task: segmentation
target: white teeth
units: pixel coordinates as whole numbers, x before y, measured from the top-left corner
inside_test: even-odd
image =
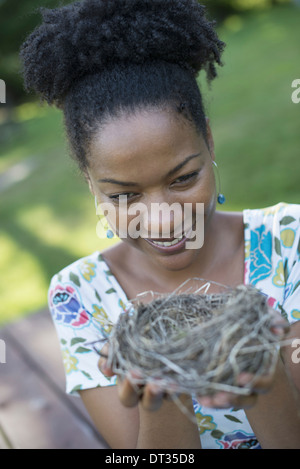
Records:
[[[171,242],[164,242],[156,241],[152,241],[153,244],[160,246],[168,247],[171,246],[178,244],[178,242],[182,240],[183,236],[180,238],[175,239]]]

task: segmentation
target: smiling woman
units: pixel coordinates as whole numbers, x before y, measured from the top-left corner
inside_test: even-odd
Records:
[[[232,393],[217,393],[212,396],[179,395],[179,400],[190,413],[195,413],[198,424],[188,419],[172,401],[166,398],[156,381],[146,384],[141,397],[127,377],[116,385],[116,378],[104,362],[98,370],[98,354],[89,344],[108,338],[113,325],[130,304],[129,300],[146,291],[169,293],[190,278],[199,277],[230,286],[253,283],[267,298],[268,304],[282,313],[291,323],[296,322],[297,297],[300,277],[299,256],[299,205],[279,204],[266,210],[245,210],[242,214],[216,211],[217,202],[224,202],[224,198],[219,196],[214,171],[216,167],[213,137],[196,79],[201,70],[206,71],[208,82],[215,78],[225,44],[218,37],[211,22],[206,18],[204,7],[194,0],[84,0],[53,10],[43,10],[43,23],[26,40],[21,50],[26,88],[34,90],[45,100],[63,111],[68,139],[73,153],[98,204],[106,206],[116,214],[116,223],[107,217],[120,241],[107,251],[93,253],[67,267],[53,277],[49,291],[49,305],[62,347],[67,379],[67,392],[80,395],[101,433],[112,448],[161,448],[298,447],[300,439],[300,425],[293,388],[286,375],[286,367],[299,385],[299,374],[292,366],[290,349],[283,350],[273,375],[257,380],[250,396],[241,397]],[[195,249],[190,248],[189,242],[195,239],[199,230],[203,230],[204,242]],[[134,236],[129,229],[133,222],[145,229],[146,235]],[[170,209],[165,212],[151,210],[164,204]],[[185,223],[185,206],[190,206],[189,223]],[[249,377],[239,376],[239,386],[245,385]],[[296,323],[291,328],[293,337],[300,331]],[[282,328],[282,321],[277,318],[275,331]],[[283,227],[294,233],[293,237],[283,233]]]
[[[90,149],[90,162],[87,171],[90,188],[102,205],[108,208],[112,204],[114,219],[107,217],[111,227],[124,242],[142,251],[151,249],[153,257],[158,255],[159,263],[172,263],[174,270],[177,256],[179,268],[183,268],[185,262],[182,255],[193,255],[191,250],[185,248],[187,234],[196,223],[203,225],[204,221],[197,212],[199,201],[205,206],[205,218],[210,219],[215,203],[214,177],[212,163],[214,156],[209,150],[202,137],[189,125],[182,125],[179,119],[171,118],[166,111],[150,110],[134,116],[125,116],[104,126]],[[129,231],[135,219],[135,225],[141,225],[139,238]],[[164,203],[166,209],[159,214],[156,206],[163,208]],[[143,175],[139,174],[141,161],[143,166]],[[187,204],[192,207],[192,214],[188,213]],[[159,242],[170,243],[169,246],[160,246]],[[126,204],[119,203],[122,196]],[[111,179],[109,175],[116,175],[116,179]],[[161,255],[173,253],[172,257]],[[115,138],[118,131],[120,138]],[[136,219],[138,211],[141,215]],[[202,226],[198,226],[199,233]]]

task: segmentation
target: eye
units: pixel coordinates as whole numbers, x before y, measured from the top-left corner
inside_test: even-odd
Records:
[[[182,184],[190,182],[196,178],[198,176],[199,172],[200,171],[195,171],[193,172],[179,177],[174,181],[173,181],[172,185],[177,184]]]
[[[127,200],[130,200],[139,194],[131,193],[122,193],[120,194],[116,194],[110,195],[107,197],[115,203],[119,203],[120,202],[120,198],[121,196],[126,197]]]

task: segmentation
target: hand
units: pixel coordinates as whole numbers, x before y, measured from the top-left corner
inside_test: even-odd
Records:
[[[126,407],[133,407],[140,403],[145,410],[153,411],[159,409],[163,403],[164,393],[157,383],[153,382],[146,385],[138,385],[134,386],[129,378],[139,378],[138,374],[133,371],[131,371],[128,377],[125,378],[118,376],[117,387],[118,385],[118,392],[121,403]],[[108,367],[106,357],[101,357],[98,362],[98,366],[101,372],[106,376],[111,377],[115,375],[112,369]],[[108,343],[101,350],[102,355],[108,355]]]
[[[164,399],[169,397],[160,387],[158,381],[149,383],[146,385],[133,386],[131,378],[139,378],[140,376],[132,370],[126,378],[118,376],[118,391],[120,400],[125,407],[133,407],[140,403],[145,410],[156,410],[160,408]],[[274,374],[270,375],[262,376],[254,380],[251,386],[251,393],[247,396],[229,392],[218,392],[212,396],[198,396],[197,399],[200,404],[206,407],[217,408],[229,408],[233,407],[246,409],[254,406],[259,395],[267,392],[271,389],[274,378]],[[270,309],[270,313],[272,317],[270,329],[279,339],[283,338],[289,328],[288,324],[277,311]],[[99,361],[99,367],[103,374],[110,377],[116,375],[107,365],[107,359],[103,357]],[[238,378],[237,385],[242,387],[245,386],[253,380],[253,374],[247,373],[243,373]],[[108,344],[106,344],[101,351],[104,355],[108,355]],[[176,392],[175,388],[172,392]]]
[[[240,395],[233,392],[218,392],[211,396],[197,396],[197,401],[204,407],[225,409],[228,408],[239,408],[248,409],[252,407],[256,404],[259,395],[268,392],[273,383],[274,375],[263,376],[258,378],[252,383],[251,392],[249,395]],[[242,373],[237,380],[237,385],[243,387],[253,380],[253,375],[249,373]]]
[[[274,381],[275,373],[258,377],[253,380],[254,375],[250,373],[241,373],[237,381],[237,385],[242,387],[248,385],[246,384],[251,383],[251,393],[248,395],[241,395],[229,392],[218,392],[211,396],[198,396],[197,400],[203,407],[218,408],[232,408],[230,407],[248,409],[252,407],[256,404],[259,395],[267,393],[272,387]],[[283,339],[289,329],[289,324],[275,309],[270,308],[271,321],[270,330],[272,332],[277,336],[279,340]]]

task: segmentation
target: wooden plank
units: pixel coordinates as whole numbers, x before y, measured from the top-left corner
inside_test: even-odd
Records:
[[[46,310],[30,315],[19,321],[11,323],[3,329],[4,333],[8,334],[14,338],[25,349],[32,359],[43,368],[49,374],[60,389],[65,390],[65,377],[59,344],[55,329],[49,312]]]
[[[65,374],[63,366],[62,357],[58,339],[54,325],[49,311],[47,309],[38,313],[26,317],[22,320],[11,324],[4,329],[23,351],[27,355],[27,359],[31,361],[36,366],[40,368],[40,373],[46,374],[45,379],[62,392],[69,405],[77,407],[78,411],[83,415],[95,432],[97,432],[88,413],[85,408],[80,398],[71,396],[65,394]]]
[[[4,335],[7,353],[6,363],[0,365],[1,380],[0,393],[0,424],[6,436],[5,442],[9,441],[12,448],[25,449],[101,449],[106,448],[101,441],[97,439],[90,425],[77,413],[71,407],[67,406],[64,400],[49,385],[22,355],[8,335]]]
[[[96,430],[80,398],[68,396],[65,392],[65,380],[60,349],[54,326],[49,312],[46,311],[29,316],[23,320],[11,324],[0,331],[0,337],[6,341],[6,364],[0,364],[0,420],[5,436],[0,443],[3,447],[8,441],[13,447],[32,448],[108,448],[108,446]]]

